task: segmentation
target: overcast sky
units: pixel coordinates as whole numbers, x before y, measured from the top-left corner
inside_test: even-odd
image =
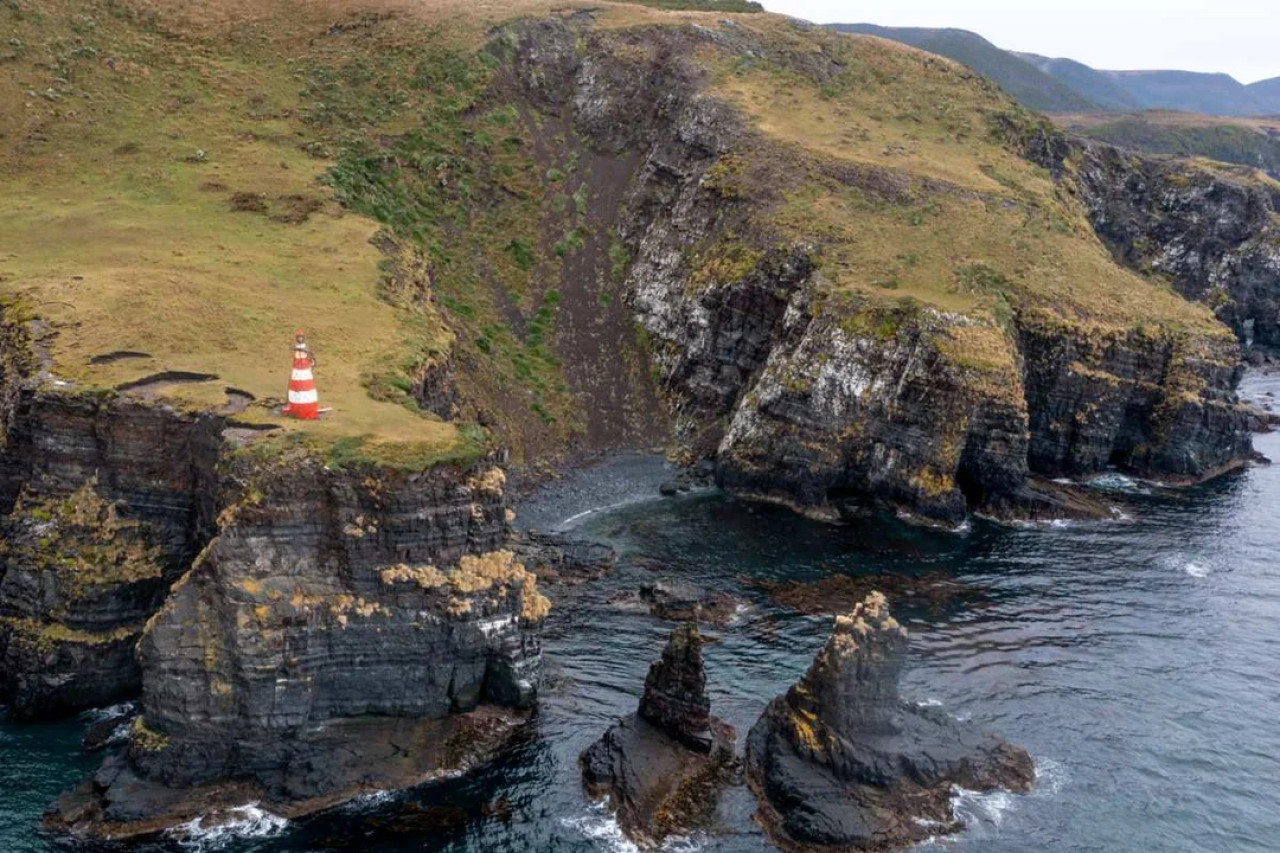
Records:
[[[1244,83],[1280,76],[1280,0],[1026,0],[763,0],[766,9],[821,23],[871,23],[889,26],[955,27],[976,31],[1002,48],[1075,59],[1099,69],[1174,69],[1227,72]]]

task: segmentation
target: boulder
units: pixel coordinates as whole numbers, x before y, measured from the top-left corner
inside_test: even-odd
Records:
[[[659,619],[677,622],[694,621],[719,627],[727,626],[746,605],[743,600],[728,593],[708,590],[682,580],[667,578],[661,578],[654,581],[642,583],[638,590],[623,591],[610,598],[610,603],[622,609],[646,612]]]

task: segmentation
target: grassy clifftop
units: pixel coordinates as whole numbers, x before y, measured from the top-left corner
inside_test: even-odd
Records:
[[[453,426],[429,420],[398,405],[370,400],[364,388],[370,373],[400,363],[418,351],[448,348],[451,335],[436,315],[399,313],[379,297],[381,255],[369,242],[379,223],[344,211],[318,180],[331,165],[306,145],[316,138],[298,69],[262,36],[267,22],[207,36],[208,20],[182,20],[196,8],[85,2],[20,2],[0,8],[0,27],[9,55],[0,65],[0,112],[11,118],[0,141],[0,275],[5,293],[52,324],[54,374],[81,387],[110,388],[171,371],[216,375],[216,380],[156,386],[155,394],[196,405],[220,405],[229,386],[250,392],[261,400],[284,395],[292,330],[303,326],[319,355],[322,401],[336,410],[330,420],[307,428],[321,435],[374,434],[383,439],[427,443],[446,453],[457,440]],[[281,14],[270,23],[276,37],[303,36],[305,24]],[[266,410],[251,407],[245,418],[269,419]]]
[[[8,117],[0,144],[0,290],[51,324],[53,373],[78,387],[114,388],[176,371],[218,378],[158,384],[135,391],[200,406],[222,406],[229,386],[259,399],[241,417],[277,422],[263,402],[284,395],[292,331],[303,326],[318,354],[321,399],[336,410],[321,424],[287,426],[327,440],[411,445],[410,459],[431,460],[474,450],[483,424],[517,447],[562,447],[584,430],[584,396],[565,378],[573,362],[559,324],[567,311],[603,323],[622,309],[606,281],[585,297],[571,295],[577,262],[597,239],[620,275],[629,249],[612,241],[599,211],[610,187],[584,167],[579,139],[502,87],[503,50],[485,48],[503,21],[586,11],[611,51],[636,50],[625,33],[644,26],[695,27],[721,35],[693,58],[708,93],[733,104],[757,131],[747,156],[728,155],[715,171],[726,195],[754,202],[754,235],[705,249],[701,283],[750,265],[753,251],[773,240],[815,242],[833,307],[854,296],[888,306],[927,305],[983,320],[962,347],[971,357],[1011,363],[1008,312],[1028,307],[1108,328],[1154,324],[1226,335],[1205,310],[1114,264],[1092,233],[1078,203],[1050,174],[1015,155],[1007,134],[1039,123],[988,83],[954,63],[885,40],[813,30],[773,15],[651,8],[681,4],[443,2],[236,0],[7,0],[0,8],[0,113]],[[453,371],[465,402],[455,423],[419,410],[412,390],[444,363]],[[742,33],[768,50],[745,54],[733,47]],[[619,358],[642,357],[643,340],[621,346]]]

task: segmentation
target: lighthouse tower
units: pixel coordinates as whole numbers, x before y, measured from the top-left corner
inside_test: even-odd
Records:
[[[306,343],[303,330],[298,330],[295,335],[295,341],[293,351],[293,365],[288,390],[288,403],[282,408],[282,414],[305,420],[313,420],[319,418],[319,406],[317,389],[313,374],[315,360]]]

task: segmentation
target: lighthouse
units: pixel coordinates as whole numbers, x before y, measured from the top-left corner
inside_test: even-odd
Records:
[[[311,420],[318,419],[319,415],[318,395],[313,373],[316,362],[308,347],[303,330],[298,330],[295,334],[292,371],[288,387],[288,402],[282,409],[282,414],[300,419]]]

